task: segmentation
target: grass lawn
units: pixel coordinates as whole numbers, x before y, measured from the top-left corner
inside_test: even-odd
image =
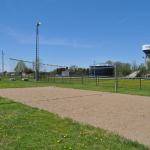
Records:
[[[19,80],[13,81],[6,80],[2,80],[1,82],[0,80],[0,89],[7,88],[20,88],[33,87],[37,87],[48,86],[51,85],[47,82],[46,84],[46,82],[42,82],[28,81],[23,81]]]
[[[29,107],[22,104],[11,101],[0,97],[0,149],[6,150],[13,149],[19,150],[26,149],[35,149],[35,150],[39,149],[43,149],[64,150],[62,149],[72,150],[76,149],[78,150],[82,150],[86,149],[91,150],[120,150],[148,150],[148,148],[136,142],[133,142],[98,128],[90,127],[92,126],[80,124],[69,119],[63,119],[54,114],[41,110],[34,108]]]
[[[98,84],[97,85],[95,79],[85,78],[84,79],[82,84],[82,78],[73,78],[71,79],[67,78],[61,79],[63,78],[57,78],[53,79],[53,78],[48,81],[41,81],[37,82],[33,81],[19,81],[21,80],[14,81],[4,80],[0,81],[0,88],[15,88],[30,87],[34,87],[51,86],[55,86],[62,87],[79,89],[90,90],[100,91],[115,92],[114,88],[115,82],[114,80],[104,79],[100,79]],[[127,80],[120,79],[118,83],[118,93],[123,93],[130,94],[141,95],[150,96],[150,80],[142,80],[141,89],[140,86],[140,80],[131,80],[125,79]]]

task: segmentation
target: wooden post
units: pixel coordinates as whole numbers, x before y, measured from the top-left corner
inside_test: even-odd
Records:
[[[142,79],[140,77],[140,89],[142,89]]]
[[[62,75],[62,83],[64,83],[64,79]]]
[[[84,84],[84,81],[83,74],[81,78],[82,84]]]
[[[117,67],[115,63],[115,91],[117,94],[118,90],[118,82],[117,71]]]
[[[54,77],[54,84],[55,82],[55,75]]]
[[[97,75],[96,77],[96,87],[97,85]]]

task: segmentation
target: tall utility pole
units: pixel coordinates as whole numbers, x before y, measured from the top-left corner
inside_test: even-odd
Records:
[[[35,67],[35,80],[38,81],[39,79],[39,27],[41,24],[42,23],[38,22],[36,24],[36,54]]]
[[[2,73],[4,76],[4,53],[2,49]]]

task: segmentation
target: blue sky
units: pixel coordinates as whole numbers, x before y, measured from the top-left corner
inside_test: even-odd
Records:
[[[141,49],[141,45],[150,43],[150,0],[0,0],[0,49],[4,49],[6,58],[11,57],[19,58],[29,60],[34,60],[35,56],[35,24],[38,19],[43,23],[40,27],[40,57],[43,63],[48,63],[64,65],[69,65],[88,66],[92,64],[94,60],[97,62],[103,62],[110,60],[128,62],[137,61],[137,63],[144,62],[142,58],[144,55]]]

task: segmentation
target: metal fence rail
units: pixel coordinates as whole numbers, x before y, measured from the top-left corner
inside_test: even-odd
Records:
[[[42,74],[40,77],[40,81],[38,82],[45,82],[50,84],[51,85],[63,85],[67,87],[72,87],[96,90],[104,91],[117,92],[123,92],[127,93],[131,91],[140,92],[141,91],[145,93],[147,93],[147,95],[150,95],[150,78],[118,78],[113,77],[109,78],[103,77],[96,76],[98,77],[81,76],[63,77],[49,76],[51,75],[46,74]],[[28,81],[35,82],[34,77],[34,75],[31,75],[27,77],[28,79]],[[23,79],[19,76],[16,75],[14,76],[15,80],[21,80]],[[10,80],[10,78],[12,77],[9,76],[1,78],[1,80]]]
[[[98,89],[98,88],[104,90],[113,91],[117,92],[121,90],[146,90],[150,92],[150,78],[117,78],[111,78],[93,77],[84,76],[76,77],[58,77],[52,76],[54,77],[48,77],[44,79],[47,79],[42,81],[48,82],[54,84],[69,84],[78,86],[82,86],[86,87],[86,86],[90,88],[90,87],[94,87]]]

